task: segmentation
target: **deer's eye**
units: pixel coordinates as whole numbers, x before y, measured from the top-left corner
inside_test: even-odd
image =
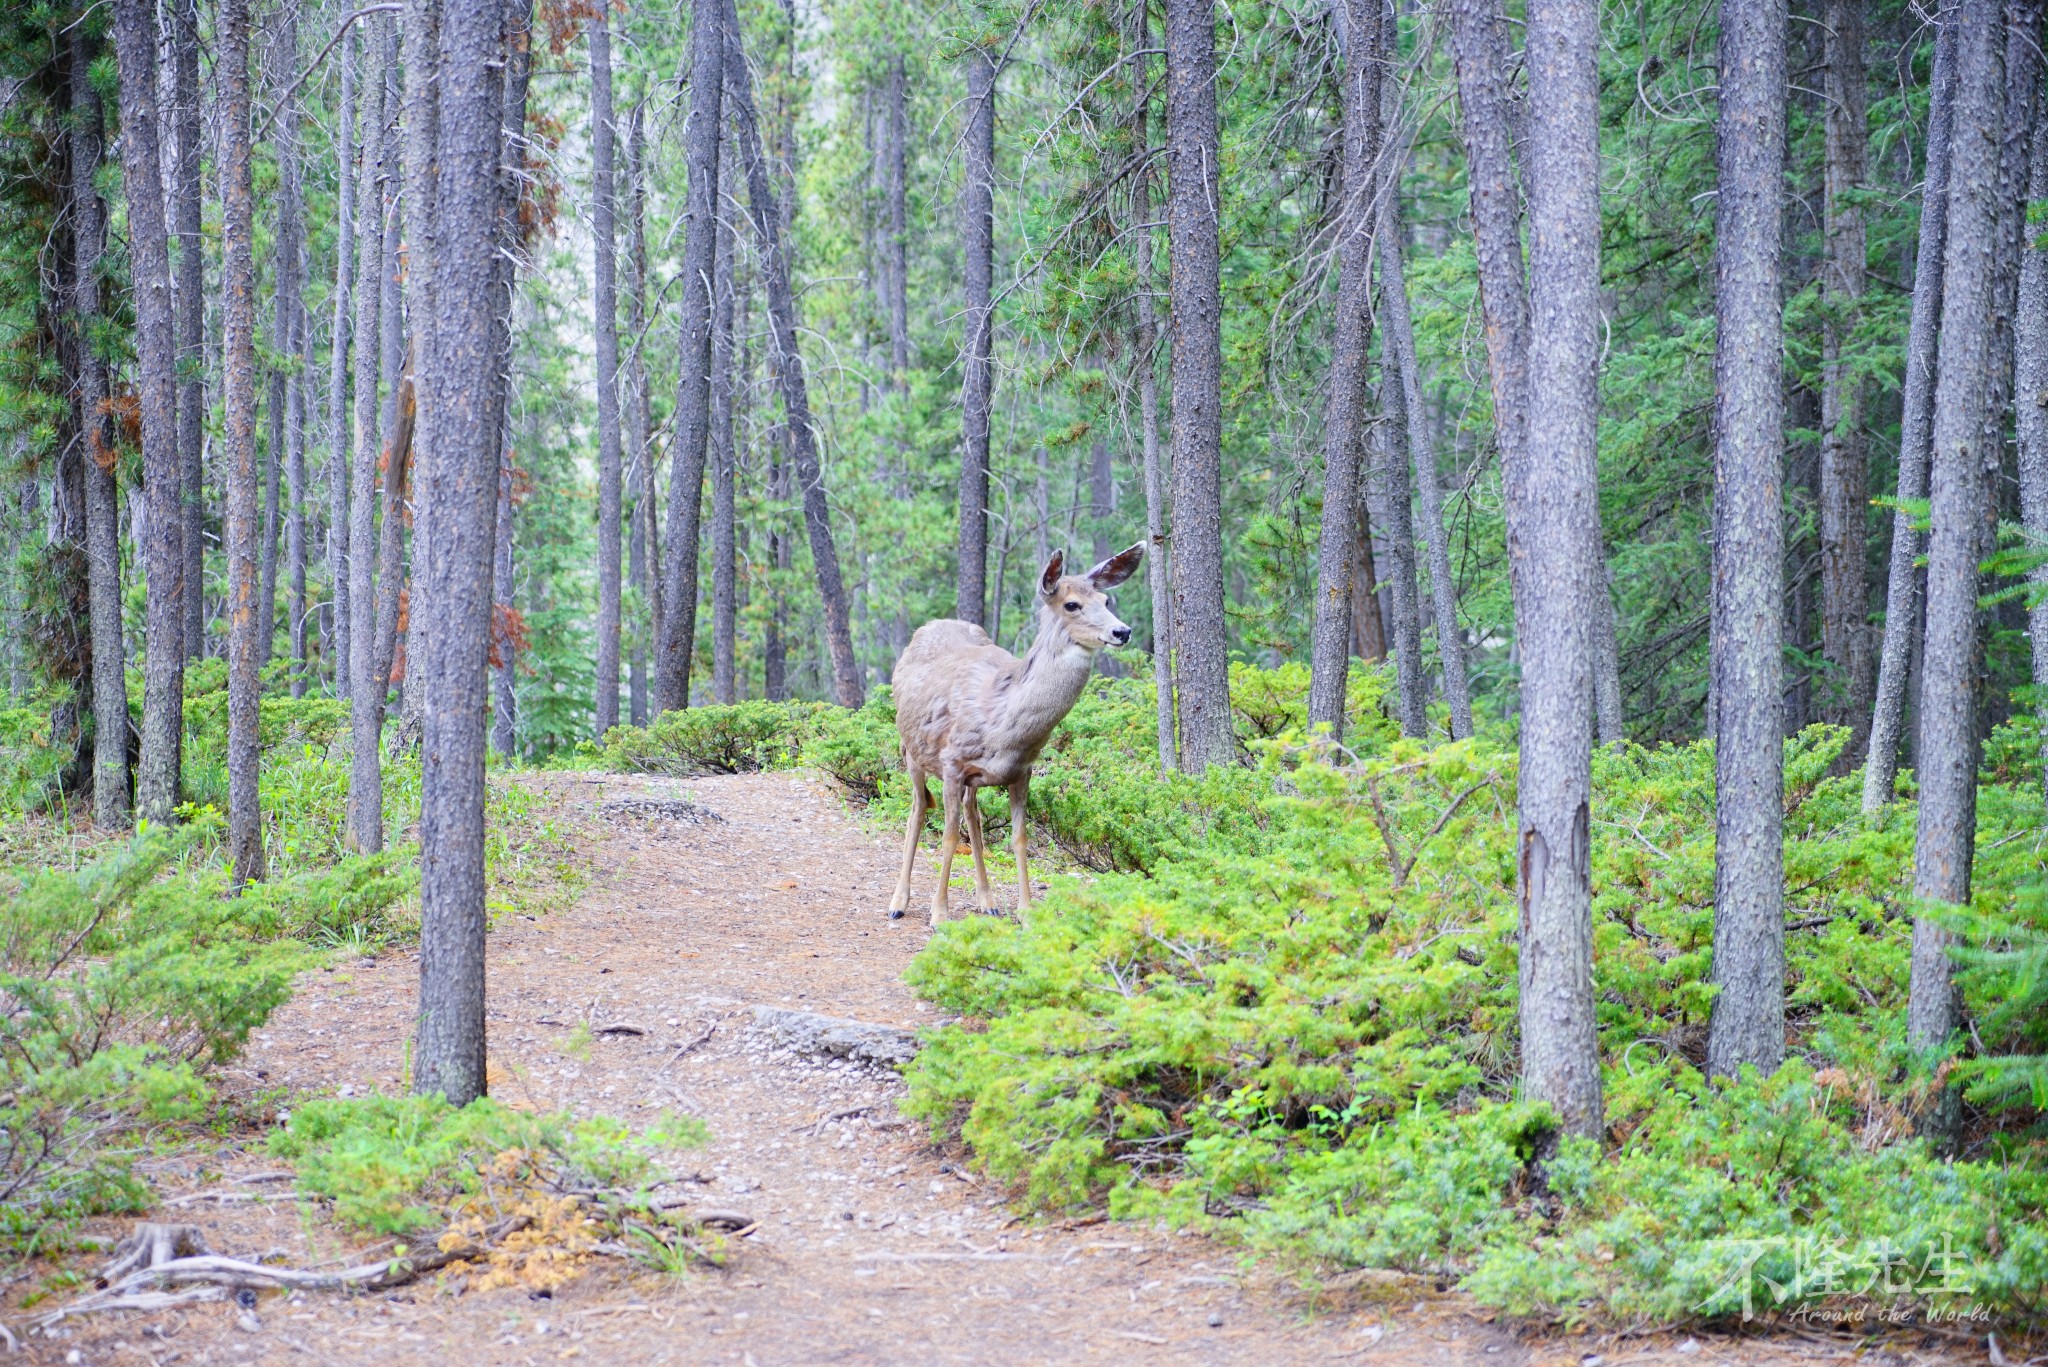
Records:
[[[1075,601],[1069,601],[1064,604],[1065,611],[1071,613],[1080,611],[1080,604]]]

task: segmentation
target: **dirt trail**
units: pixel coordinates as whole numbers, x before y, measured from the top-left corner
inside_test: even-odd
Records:
[[[1218,1363],[1575,1364],[1595,1352],[1611,1363],[1791,1362],[1849,1354],[1852,1345],[1828,1341],[1522,1339],[1473,1315],[1459,1300],[1402,1288],[1317,1306],[1225,1246],[1144,1226],[1038,1227],[1014,1217],[1003,1193],[961,1170],[895,1114],[904,1087],[891,1071],[791,1054],[751,1027],[756,1004],[915,1028],[935,1018],[902,984],[902,971],[927,934],[922,915],[886,920],[896,843],[852,820],[825,785],[798,775],[766,774],[686,781],[567,775],[537,776],[568,817],[583,819],[595,878],[574,907],[556,915],[504,918],[490,944],[490,1047],[494,1093],[509,1102],[645,1122],[664,1107],[701,1117],[714,1141],[681,1160],[701,1204],[742,1208],[760,1222],[727,1269],[668,1280],[609,1264],[543,1301],[514,1290],[452,1294],[424,1283],[387,1297],[266,1298],[250,1316],[232,1304],[81,1320],[66,1339],[32,1344],[28,1360],[75,1363],[535,1364],[578,1358],[607,1363],[859,1364]],[[306,1094],[398,1089],[416,984],[416,956],[396,953],[316,973],[253,1043],[243,1063],[253,1082]],[[200,1198],[176,1211],[202,1225],[216,1249],[326,1266],[364,1248],[287,1200],[219,1205]],[[232,1144],[158,1165],[157,1186],[168,1194],[235,1189],[220,1177],[278,1165]],[[719,818],[700,822],[599,812],[623,798],[687,799]],[[634,1026],[645,1034],[598,1034],[584,1051],[573,1044],[581,1023]],[[1879,1360],[1932,1361],[1901,1348]],[[925,859],[913,907],[930,892]]]

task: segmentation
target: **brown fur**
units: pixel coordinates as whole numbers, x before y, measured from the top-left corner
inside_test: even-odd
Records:
[[[1131,630],[1110,611],[1105,592],[1133,574],[1144,550],[1141,542],[1078,576],[1062,576],[1063,554],[1055,553],[1040,579],[1038,634],[1022,659],[994,644],[980,627],[959,620],[939,619],[920,627],[898,661],[892,678],[899,733],[911,785],[912,805],[901,875],[889,908],[893,918],[907,909],[917,847],[931,803],[927,780],[935,775],[941,780],[944,819],[931,923],[947,920],[950,867],[963,819],[974,859],[980,909],[996,910],[984,863],[985,839],[975,792],[984,787],[1004,787],[1010,797],[1013,845],[1023,906],[1032,900],[1025,841],[1025,812],[1032,767],[1054,727],[1068,714],[1087,682],[1096,650],[1127,642]]]

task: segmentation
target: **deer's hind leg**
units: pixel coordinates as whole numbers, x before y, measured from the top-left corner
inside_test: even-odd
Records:
[[[1029,905],[1032,900],[1032,885],[1028,868],[1027,819],[1029,776],[1008,785],[1012,827],[1012,846],[1020,889],[1019,909]]]
[[[930,920],[934,926],[951,918],[949,903],[949,888],[952,860],[959,837],[963,803],[966,785],[962,778],[944,774],[942,782],[943,826],[939,849],[937,880],[931,905]]]
[[[926,774],[913,763],[908,766],[911,791],[911,811],[905,841],[900,878],[888,908],[891,920],[901,918],[907,909],[917,849],[931,804]]]
[[[977,884],[977,897],[979,909],[988,914],[998,910],[985,865],[986,836],[984,815],[979,802],[979,790],[969,785],[965,791],[963,806],[963,820],[967,825]]]

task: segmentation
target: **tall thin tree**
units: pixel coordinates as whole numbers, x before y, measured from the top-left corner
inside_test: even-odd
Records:
[[[335,272],[329,340],[327,471],[329,502],[327,554],[332,599],[334,680],[337,697],[349,697],[352,672],[350,553],[351,537],[351,464],[349,382],[350,335],[354,271],[355,148],[353,123],[359,34],[350,31],[339,56],[341,77],[334,128],[335,164]]]
[[[888,130],[887,186],[887,272],[890,283],[889,318],[892,386],[899,395],[907,392],[910,357],[907,298],[907,259],[908,237],[906,228],[907,172],[907,76],[904,56],[900,50],[891,53],[886,89],[886,119]]]
[[[1171,355],[1171,456],[1173,487],[1173,618],[1179,761],[1188,773],[1237,760],[1237,748],[1229,696],[1221,511],[1221,299],[1218,208],[1220,201],[1214,0],[1167,0],[1165,6],[1166,114]]]
[[[993,194],[995,170],[996,87],[1000,58],[998,52],[978,44],[967,51],[966,128],[964,134],[965,171],[961,209],[964,296],[961,465],[958,490],[959,524],[955,617],[979,625],[987,622],[987,593],[991,406],[993,394]]]
[[[1913,294],[1906,346],[1895,495],[1900,506],[1894,515],[1883,631],[1869,735],[1862,804],[1865,814],[1875,813],[1893,800],[1908,682],[1920,612],[1917,563],[1923,543],[1910,505],[1927,497],[1937,358],[1945,285],[1951,155],[1959,32],[1949,8],[1940,11],[1931,79],[1927,143]]]
[[[1138,389],[1141,456],[1146,505],[1146,534],[1150,550],[1145,564],[1153,618],[1152,643],[1157,748],[1162,773],[1178,767],[1175,726],[1172,602],[1166,506],[1168,477],[1159,442],[1158,331],[1155,296],[1152,161],[1150,154],[1153,120],[1149,57],[1143,57],[1134,86],[1133,132],[1135,145],[1145,151],[1132,181],[1131,203],[1135,326],[1131,359]],[[1143,54],[1152,51],[1149,0],[1133,0],[1131,51]]]
[[[1827,249],[1822,281],[1826,310],[1823,320],[1820,478],[1821,604],[1823,653],[1840,678],[1839,702],[1828,710],[1830,719],[1861,730],[1868,722],[1872,686],[1864,546],[1867,511],[1868,458],[1862,425],[1866,383],[1846,352],[1866,288],[1868,237],[1862,198],[1868,140],[1866,83],[1863,55],[1863,6],[1859,0],[1827,0],[1823,38],[1825,65],[1825,205]]]
[[[1519,781],[1520,1013],[1524,1094],[1554,1107],[1566,1133],[1597,1137],[1604,1126],[1591,974],[1590,819],[1591,685],[1596,592],[1604,587],[1588,528],[1597,526],[1596,419],[1601,336],[1599,290],[1598,4],[1593,0],[1532,0],[1527,15],[1528,121],[1526,138],[1530,261],[1527,462],[1505,493],[1519,507],[1521,583],[1518,614],[1516,635],[1522,651],[1522,751]]]
[[[619,388],[619,345],[616,286],[617,267],[615,170],[617,133],[614,119],[608,6],[597,5],[588,24],[591,88],[593,297],[598,436],[598,607],[594,728],[600,737],[618,724],[620,691],[622,478]]]
[[[1997,452],[1980,449],[1990,382],[2000,147],[2004,110],[2004,16],[2000,0],[1962,0],[1953,15],[1957,47],[1944,277],[1931,444],[1927,614],[1919,720],[1919,816],[1915,846],[1913,893],[1928,902],[1955,905],[1969,901],[1974,847],[1978,725],[1978,567],[1985,548],[1986,463],[1996,468]],[[1945,1045],[1961,1019],[1948,952],[1955,935],[1935,916],[1915,918],[1907,1023],[1908,1044],[1924,1051]],[[1959,1115],[1953,1089],[1946,1089],[1922,1128],[1944,1145],[1953,1143]]]
[[[710,424],[710,373],[712,337],[712,290],[720,196],[720,148],[728,57],[721,0],[695,0],[692,23],[691,103],[687,133],[688,172],[675,426],[667,515],[669,543],[664,552],[660,641],[655,663],[655,712],[687,708],[694,647],[698,517]]]
[[[177,382],[176,409],[182,515],[180,598],[185,656],[197,660],[205,654],[204,528],[205,524],[204,441],[206,308],[202,178],[203,138],[200,84],[200,37],[196,0],[172,0],[172,57],[176,151],[173,187],[173,217],[178,246],[176,289]]]
[[[644,211],[644,100],[635,100],[628,117],[627,148],[627,304],[629,347],[623,398],[623,457],[626,467],[628,579],[643,612],[648,600],[648,504],[653,486],[648,437],[650,427],[648,379],[646,363],[646,253]],[[647,635],[640,622],[633,623],[628,669],[631,723],[643,727],[648,720]]]
[[[258,749],[260,642],[271,624],[258,618],[258,473],[255,434],[255,336],[254,199],[251,145],[250,20],[248,0],[222,0],[219,11],[216,75],[222,119],[223,394],[228,576],[228,849],[236,885],[263,878],[265,872]]]
[[[97,48],[82,17],[68,26],[66,76],[70,110],[67,194],[71,236],[70,329],[75,437],[83,446],[91,651],[91,696],[94,721],[93,818],[95,825],[118,829],[130,823],[127,713],[118,492],[106,362],[100,353],[101,285],[107,214],[95,183],[104,148],[104,114],[89,71]]]
[[[714,701],[727,705],[737,702],[736,675],[738,585],[734,419],[735,356],[734,312],[736,237],[729,217],[720,211],[715,258],[709,454],[713,499],[712,531],[713,687]]]
[[[2024,240],[2017,306],[2014,314],[2017,471],[2022,523],[2031,541],[2048,544],[2048,236],[2029,231]],[[2042,696],[2048,696],[2048,557],[2027,572],[2033,598],[2027,611],[2033,683]],[[2037,117],[2030,132],[2029,173],[2026,197],[2029,203],[2048,202],[2048,118]],[[2042,738],[2044,759],[2048,759],[2048,732]],[[2048,781],[2048,766],[2044,766],[2044,781]]]
[[[800,491],[804,521],[822,608],[835,698],[842,707],[859,708],[865,691],[852,643],[848,599],[831,524],[798,335],[795,301],[782,236],[781,213],[771,185],[733,0],[722,0],[728,45],[722,71],[742,164],[748,182],[749,208],[768,304],[773,361],[783,398],[790,463]],[[670,616],[681,615],[682,604],[670,603]]]
[[[136,322],[137,386],[146,509],[143,556],[146,579],[143,719],[137,782],[137,812],[143,819],[159,823],[170,822],[179,800],[183,719],[183,665],[186,646],[183,470],[178,443],[177,344],[161,159],[161,125],[156,96],[156,27],[152,9],[142,0],[117,0],[113,31],[119,70],[123,184],[128,207],[128,245]]]
[[[1333,741],[1342,737],[1352,632],[1350,584],[1360,467],[1367,441],[1368,355],[1374,313],[1371,296],[1382,113],[1381,0],[1347,0],[1344,11],[1343,128],[1342,171],[1335,221],[1338,284],[1324,420],[1323,513],[1319,543],[1308,715],[1310,726],[1325,728]]]
[[[386,161],[385,117],[386,65],[395,52],[395,22],[386,14],[366,19],[365,49],[375,51],[361,98],[361,155],[355,195],[359,288],[355,302],[354,408],[355,444],[352,473],[349,575],[351,601],[359,606],[361,619],[350,638],[351,775],[348,810],[348,835],[353,848],[372,853],[382,848],[381,762],[380,739],[389,674],[378,674],[379,643],[377,601],[377,475],[381,447],[379,389],[382,361],[385,218],[395,211],[395,168]]]
[[[434,81],[435,136],[428,148],[437,185],[432,203],[413,203],[415,237],[432,240],[432,278],[427,299],[438,315],[418,366],[423,448],[429,455],[421,465],[416,612],[431,613],[432,627],[423,634],[421,842],[421,978],[414,1089],[462,1105],[485,1093],[484,950],[485,946],[484,801],[493,546],[502,435],[491,408],[498,300],[505,50],[505,5],[447,5],[439,16],[417,14],[435,0],[411,0],[407,81]]]
[[[1781,180],[1785,154],[1787,9],[1783,0],[1722,0],[1718,122],[1716,428],[1711,654],[1716,772],[1716,859],[1713,981],[1719,989],[1712,1006],[1707,1061],[1709,1074],[1733,1077],[1743,1065],[1774,1072],[1784,1056],[1783,828],[1781,630],[1784,594],[1782,483],[1784,424],[1780,283],[1783,210]]]

